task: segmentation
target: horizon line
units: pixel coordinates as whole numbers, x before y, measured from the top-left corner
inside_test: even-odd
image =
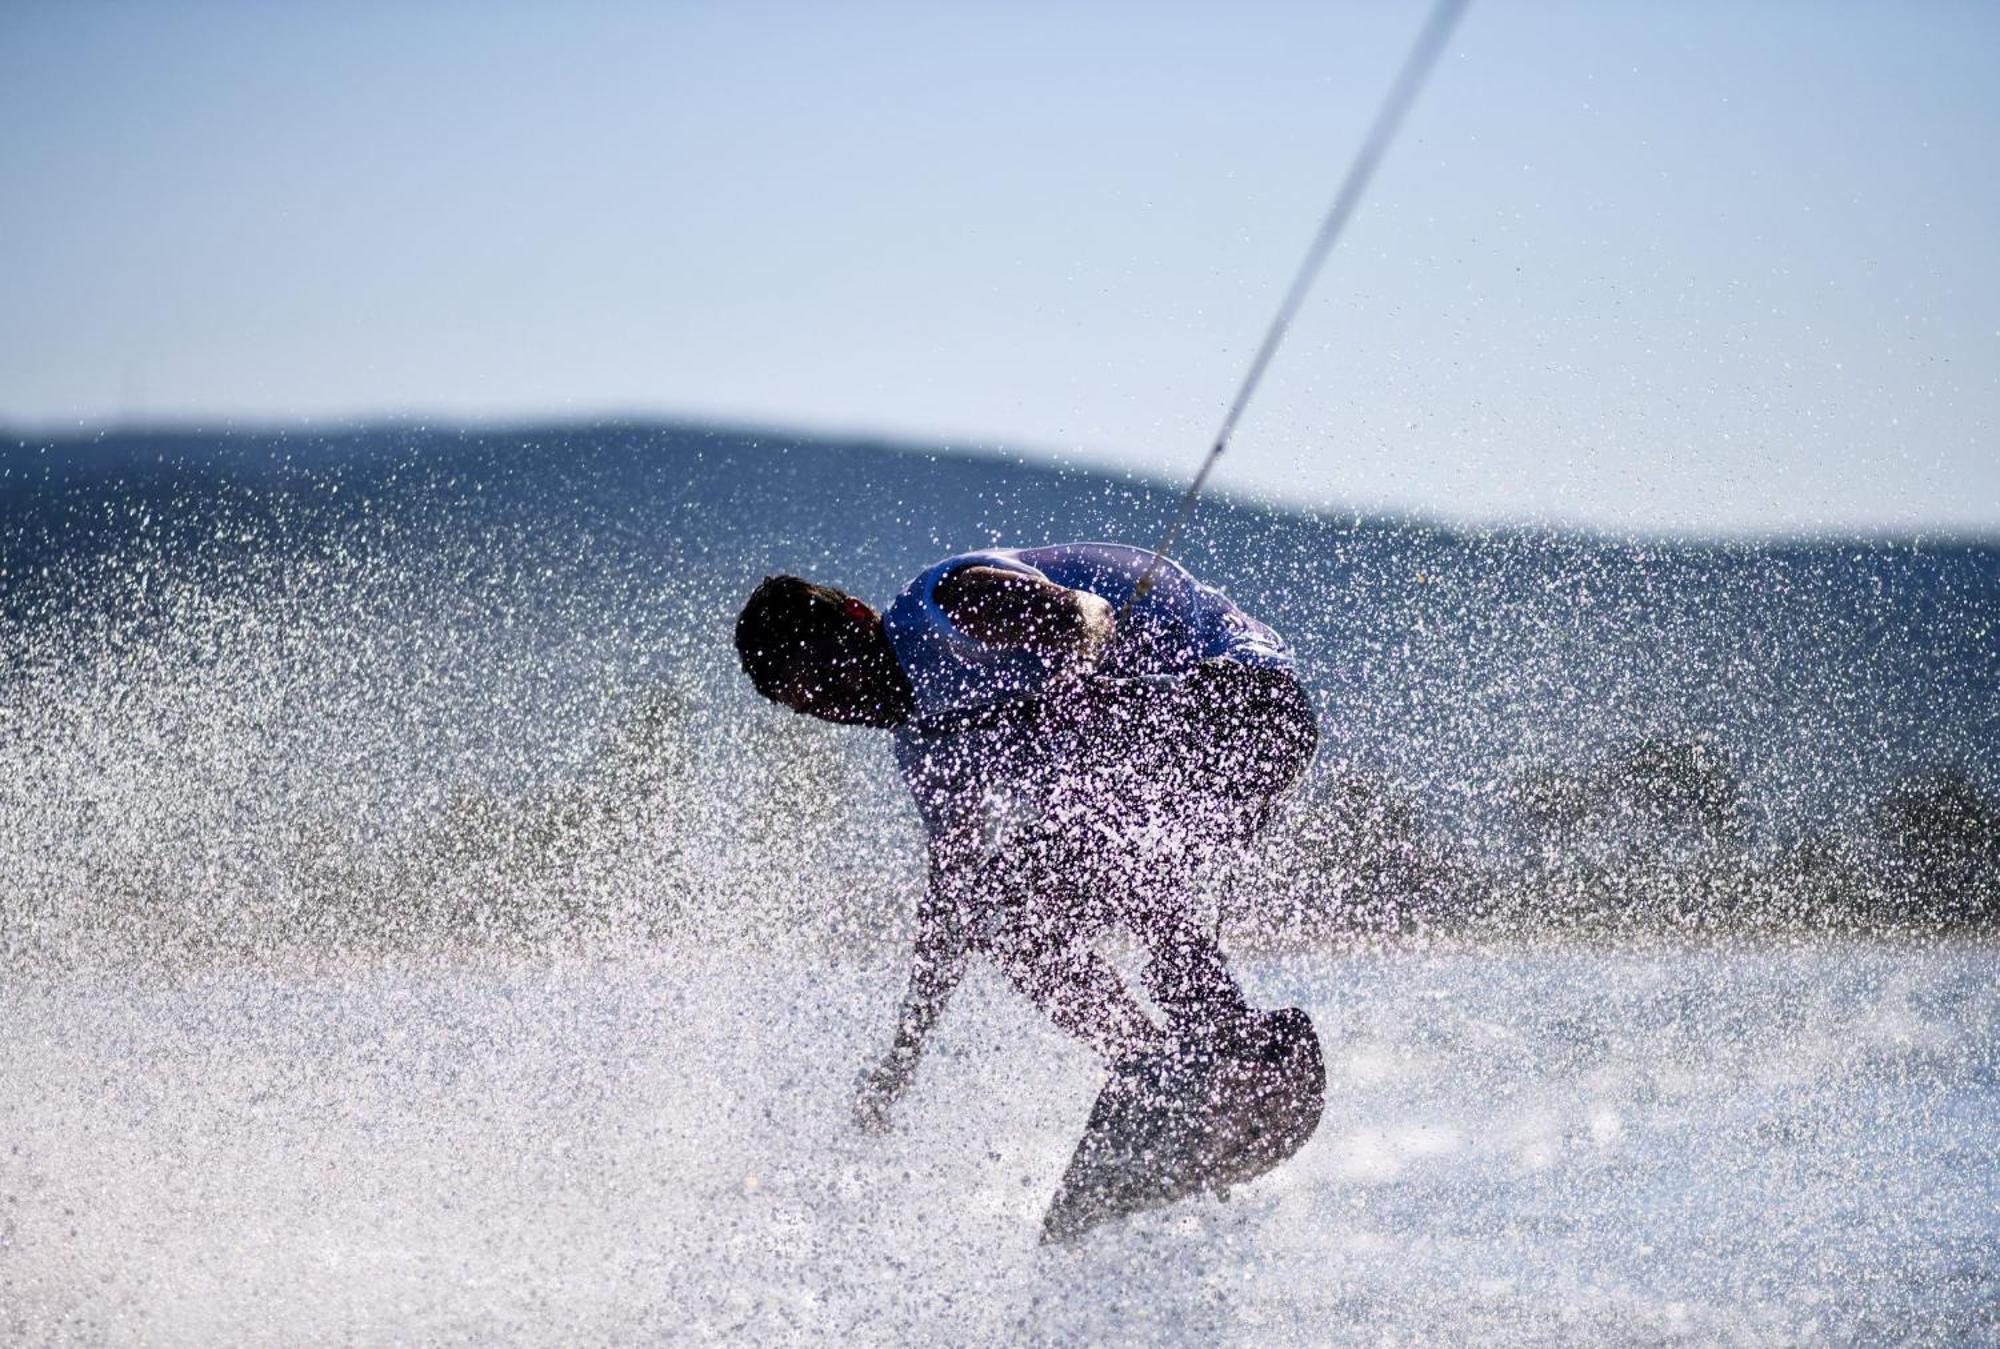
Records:
[[[1186,488],[1182,480],[1101,459],[1087,452],[1032,451],[1007,442],[954,437],[925,440],[910,433],[846,427],[812,427],[689,413],[605,411],[594,413],[497,414],[397,412],[261,418],[198,414],[127,415],[39,425],[0,418],[0,438],[24,449],[37,440],[51,446],[151,435],[276,440],[305,435],[333,437],[406,430],[428,435],[554,433],[617,430],[689,432],[746,440],[865,447],[896,453],[983,463],[1006,462],[1019,468],[1138,484],[1173,494]],[[1656,528],[1612,527],[1585,520],[1544,517],[1455,517],[1390,505],[1299,501],[1264,490],[1217,486],[1207,495],[1238,507],[1319,520],[1337,519],[1478,536],[1514,534],[1587,537],[1598,542],[1630,546],[1757,547],[1810,545],[2000,547],[2000,526],[1987,531],[1939,526],[1868,526],[1777,528]]]

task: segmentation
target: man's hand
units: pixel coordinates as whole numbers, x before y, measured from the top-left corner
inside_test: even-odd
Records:
[[[890,1110],[913,1080],[928,1034],[965,973],[969,951],[955,900],[962,871],[964,836],[950,835],[932,839],[931,879],[920,902],[909,985],[898,1018],[893,1045],[877,1065],[860,1075],[853,1107],[854,1122],[863,1132],[880,1135],[890,1128]]]
[[[890,1110],[902,1094],[908,1082],[908,1073],[893,1054],[879,1065],[863,1072],[857,1083],[857,1092],[853,1107],[853,1116],[857,1129],[872,1136],[886,1135],[891,1127]]]
[[[1081,628],[1075,649],[1076,669],[1087,673],[1095,670],[1117,635],[1115,610],[1107,600],[1093,593],[1081,591],[1072,591],[1081,613]]]

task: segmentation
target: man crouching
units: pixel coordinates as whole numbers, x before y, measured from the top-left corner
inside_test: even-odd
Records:
[[[1088,543],[962,553],[925,569],[881,615],[853,596],[794,577],[769,577],[753,593],[737,621],[734,644],[758,692],[803,714],[893,731],[896,760],[928,830],[929,884],[919,909],[913,967],[890,1051],[863,1078],[855,1113],[862,1127],[879,1132],[911,1080],[926,1037],[976,952],[986,954],[1053,1022],[1115,1066],[1188,1043],[1225,1055],[1269,1037],[1281,1022],[1250,1009],[1213,936],[1189,909],[1196,877],[1222,850],[1261,831],[1277,799],[1303,777],[1318,737],[1289,647],[1271,630],[1175,564],[1139,547]],[[1093,944],[1112,927],[1127,929],[1150,955],[1141,978],[1161,1021],[1149,1014]],[[1132,597],[1150,568],[1147,592]]]

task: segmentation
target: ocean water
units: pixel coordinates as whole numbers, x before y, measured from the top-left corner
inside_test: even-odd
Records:
[[[1233,1195],[1139,1217],[1058,1249],[1037,1246],[1038,1221],[1098,1084],[1098,1072],[993,977],[975,976],[946,1020],[893,1134],[866,1138],[846,1118],[853,1077],[887,1031],[899,970],[668,946],[615,958],[294,974],[255,968],[162,980],[131,975],[12,981],[0,1003],[0,1337],[15,1343],[583,1342],[1434,1343],[1991,1343],[2000,1338],[2000,992],[1992,949],[1831,944],[1762,950],[1396,951],[1248,962],[1254,996],[1311,1008],[1329,1048],[1329,1107],[1319,1134],[1290,1165]]]
[[[761,705],[733,669],[728,628],[758,576],[795,569],[882,599],[925,562],[971,545],[1145,535],[1173,503],[1145,485],[1004,462],[671,427],[120,438],[0,445],[0,1343],[699,1342],[1761,1344],[2000,1342],[2000,997],[1990,925],[2000,900],[2000,545],[1943,541],[1674,544],[1296,515],[1223,499],[1203,508],[1185,558],[1295,640],[1322,715],[1325,832],[1288,835],[1277,881],[1333,894],[1334,941],[1238,908],[1229,929],[1254,996],[1311,1009],[1330,1050],[1330,1108],[1309,1148],[1259,1184],[1043,1250],[1037,1225],[1098,1085],[1098,1069],[986,973],[962,991],[891,1137],[861,1137],[847,1119],[854,1078],[887,1039],[923,856],[881,736],[817,725]],[[1646,947],[1549,940],[1548,914],[1625,905],[1652,923]],[[1453,911],[1503,892],[1513,906],[1492,945],[1467,941]],[[1862,917],[1890,930],[1960,933],[1919,943],[1833,939]],[[1950,785],[1897,816],[1889,792],[1912,773]],[[1357,945],[1356,914],[1391,915]]]

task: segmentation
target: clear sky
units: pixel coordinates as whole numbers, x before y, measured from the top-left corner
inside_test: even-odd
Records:
[[[1183,478],[1197,463],[1257,338],[1425,9],[1415,4],[843,4],[35,3],[0,3],[0,423],[41,429],[160,418],[255,424],[395,415],[455,418],[686,416],[1001,447]],[[1244,423],[1217,485],[1325,505],[1658,531],[2000,528],[2000,5],[1476,2]]]

